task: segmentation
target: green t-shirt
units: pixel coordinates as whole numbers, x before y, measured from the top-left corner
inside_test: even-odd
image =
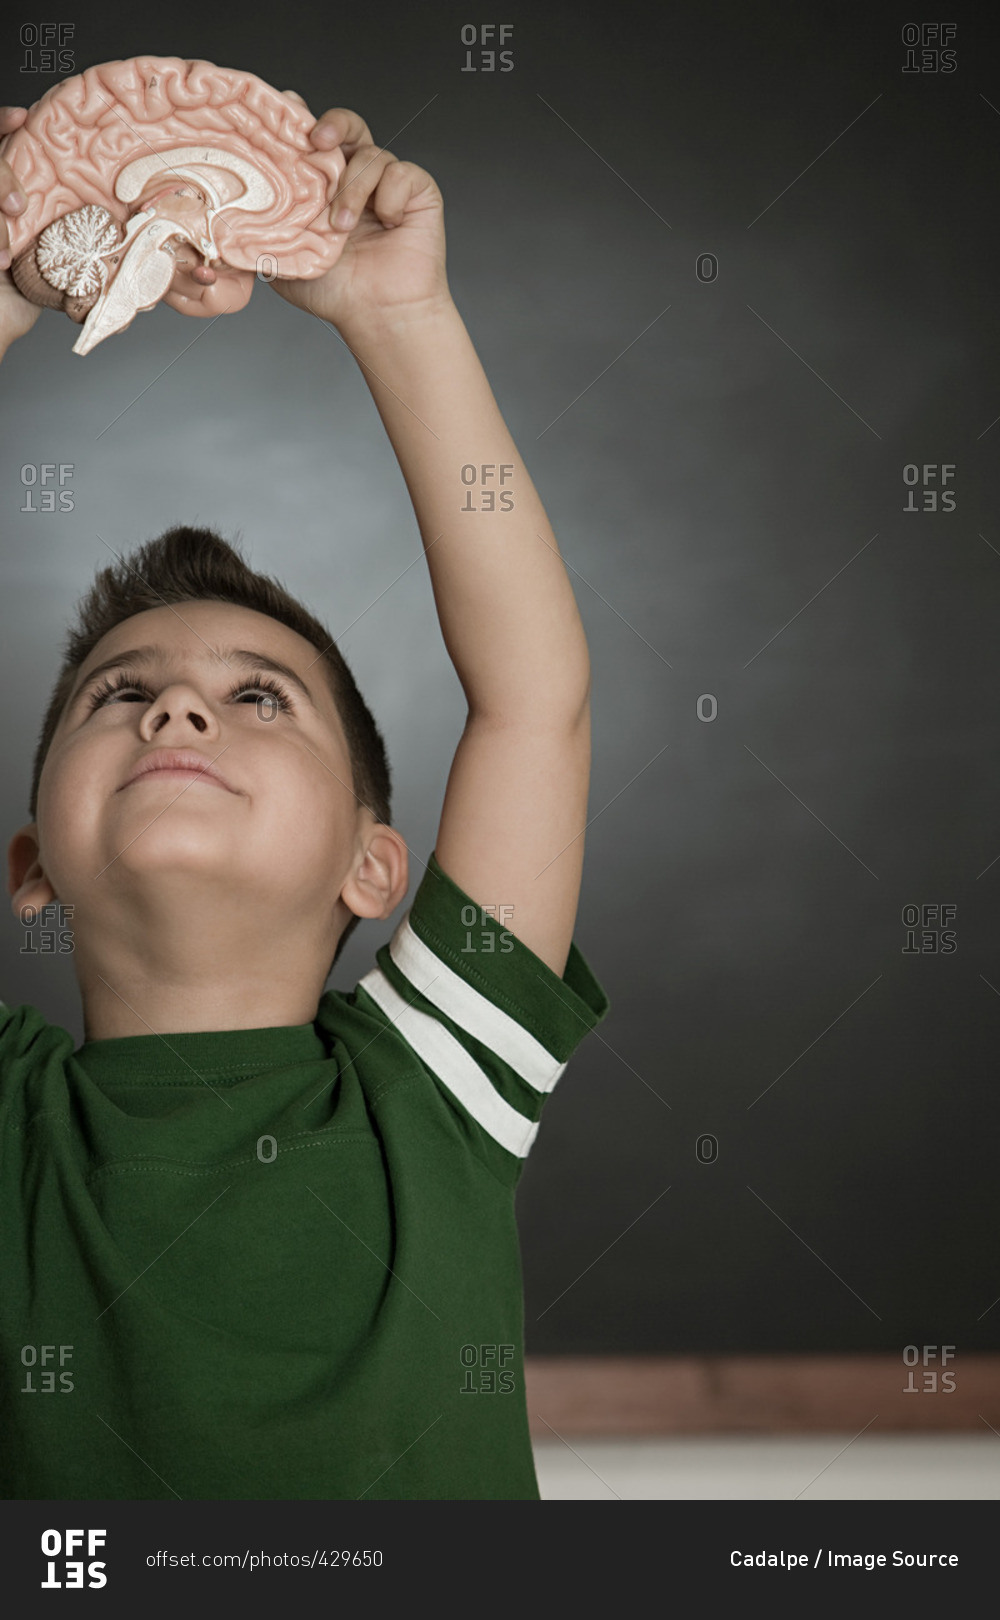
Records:
[[[523,1290],[513,1194],[545,1100],[579,1042],[609,1011],[609,1000],[574,943],[562,979],[446,875],[432,853],[411,907],[352,994],[326,990],[309,1025],[99,1039],[81,1045],[30,1006],[0,1007],[0,1497],[13,1499],[538,1499],[523,1381]]]

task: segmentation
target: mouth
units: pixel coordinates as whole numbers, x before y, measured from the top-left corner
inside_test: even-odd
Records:
[[[123,786],[127,787],[159,777],[169,777],[184,778],[204,783],[209,786],[229,791],[219,779],[202,769],[196,770],[189,767],[165,766],[148,770],[134,777]]]
[[[196,751],[184,750],[160,750],[142,759],[119,791],[151,778],[164,777],[183,779],[189,783],[198,782],[229,792],[234,791],[211,760],[202,757]]]

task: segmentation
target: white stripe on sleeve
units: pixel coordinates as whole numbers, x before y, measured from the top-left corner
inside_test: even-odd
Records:
[[[527,1084],[538,1092],[550,1092],[566,1068],[566,1062],[560,1062],[522,1025],[468,983],[421,940],[409,923],[408,916],[403,918],[391,941],[390,952],[393,961],[408,980],[454,1022],[493,1052]]]
[[[450,1032],[432,1016],[410,1005],[399,994],[380,968],[375,967],[359,981],[360,986],[375,1000],[421,1059],[484,1130],[508,1151],[520,1158],[525,1158],[537,1134],[538,1126],[516,1110],[501,1096],[485,1073]]]

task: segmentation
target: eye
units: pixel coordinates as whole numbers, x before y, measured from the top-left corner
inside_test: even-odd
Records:
[[[103,677],[100,683],[89,696],[88,703],[91,710],[95,709],[116,694],[124,695],[126,693],[149,697],[153,696],[140,682],[122,671],[113,678]]]
[[[279,709],[288,710],[292,709],[292,703],[285,689],[270,677],[262,675],[251,682],[236,687],[229,693],[230,699],[242,698],[251,694],[265,693],[273,697],[276,701]]]
[[[154,695],[144,681],[127,671],[121,671],[112,678],[104,677],[88,698],[90,713],[111,701],[151,701]],[[278,709],[284,711],[291,711],[294,706],[286,690],[270,676],[262,674],[250,680],[239,683],[230,690],[228,697],[230,701],[240,700],[251,695],[267,694],[275,699]]]

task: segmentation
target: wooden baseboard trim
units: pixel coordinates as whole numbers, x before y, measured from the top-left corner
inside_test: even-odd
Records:
[[[526,1357],[526,1390],[531,1433],[539,1438],[570,1434],[638,1435],[761,1432],[773,1433],[859,1431],[870,1423],[869,1431],[986,1431],[989,1425],[1000,1433],[1000,1355],[952,1353],[944,1362],[939,1348],[936,1354],[907,1367],[901,1354],[709,1356]]]

